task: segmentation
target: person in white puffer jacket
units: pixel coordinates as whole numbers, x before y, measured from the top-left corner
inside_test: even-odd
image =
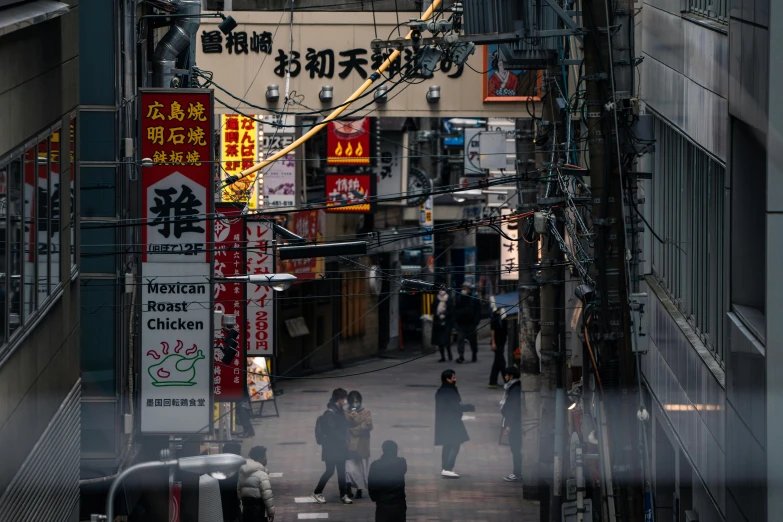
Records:
[[[242,500],[243,514],[242,518],[243,522],[274,522],[274,502],[271,484],[267,468],[267,449],[262,446],[255,446],[250,451],[246,464],[240,467],[238,485],[239,494]]]

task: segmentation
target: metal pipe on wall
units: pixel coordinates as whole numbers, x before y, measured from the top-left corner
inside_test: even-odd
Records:
[[[177,59],[191,44],[191,36],[195,34],[200,24],[201,0],[177,0],[171,3],[176,7],[176,14],[194,15],[191,17],[187,16],[179,18],[175,22],[157,44],[153,57],[153,87],[161,87],[166,88],[173,87],[172,83],[176,75],[174,71]]]

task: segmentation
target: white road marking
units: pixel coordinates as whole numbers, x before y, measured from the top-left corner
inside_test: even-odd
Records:
[[[298,515],[298,519],[328,519],[329,517],[328,513],[299,513]]]
[[[316,503],[315,499],[311,497],[295,497],[295,503]]]
[[[475,416],[471,416],[463,415],[462,420],[476,420],[476,418]]]
[[[283,473],[281,472],[277,472],[279,473],[269,473],[269,477],[272,478],[279,478],[283,476]]]

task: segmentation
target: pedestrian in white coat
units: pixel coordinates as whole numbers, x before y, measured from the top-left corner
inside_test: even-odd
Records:
[[[238,486],[240,496],[242,500],[243,514],[242,518],[243,522],[274,522],[274,502],[269,473],[266,467],[267,461],[266,448],[262,446],[255,446],[250,451],[246,464],[240,468]]]

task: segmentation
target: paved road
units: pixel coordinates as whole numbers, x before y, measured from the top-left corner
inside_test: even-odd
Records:
[[[332,389],[338,387],[362,392],[365,406],[373,412],[372,461],[380,455],[380,446],[385,439],[395,439],[408,463],[406,486],[408,498],[408,521],[532,522],[538,520],[538,503],[522,500],[522,485],[502,482],[502,477],[511,472],[510,453],[507,446],[499,446],[500,418],[498,402],[502,397],[502,390],[489,390],[487,386],[491,357],[488,345],[482,345],[478,364],[439,363],[436,354],[391,368],[402,360],[378,359],[336,372],[319,375],[312,379],[291,381],[283,384],[284,394],[279,397],[280,418],[264,418],[256,427],[256,437],[243,443],[243,453],[258,443],[267,446],[270,470],[283,475],[272,480],[277,508],[276,522],[310,519],[368,522],[374,520],[374,504],[367,498],[348,506],[340,504],[335,476],[325,489],[326,505],[301,502],[311,494],[323,468],[320,459],[320,448],[314,441],[314,422],[324,409]],[[433,447],[434,394],[439,384],[440,371],[450,366],[457,371],[458,385],[464,401],[476,404],[476,413],[466,414],[465,420],[471,439],[461,450],[455,471],[462,475],[457,481],[440,478],[440,448]]]

